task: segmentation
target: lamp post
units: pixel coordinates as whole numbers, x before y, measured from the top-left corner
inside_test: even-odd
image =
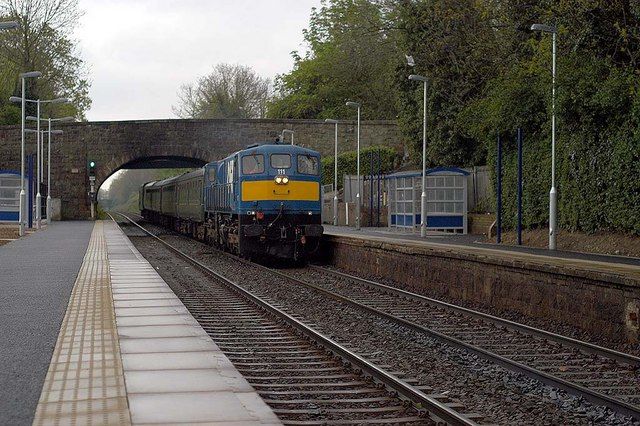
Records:
[[[557,224],[557,192],[555,184],[555,150],[556,128],[555,96],[556,94],[556,41],[557,27],[541,24],[533,24],[530,30],[552,34],[552,134],[551,138],[552,142],[552,161],[550,198],[549,213],[549,250],[556,250]]]
[[[284,135],[287,134],[291,134],[291,145],[294,145],[294,132],[293,130],[285,129],[283,130],[282,131],[282,139],[284,143]]]
[[[21,82],[21,97],[10,97],[11,102],[21,102],[21,184],[19,208],[19,235],[22,236],[25,234],[26,208],[26,195],[24,183],[25,175],[25,84],[26,78],[36,78],[41,76],[40,71],[32,71],[20,74]]]
[[[357,102],[350,101],[346,102],[346,106],[354,107],[357,108],[357,181],[356,204],[356,230],[360,230],[360,206],[361,202],[360,187],[360,116],[361,104]]]
[[[422,181],[421,204],[421,216],[420,233],[421,237],[426,237],[427,219],[427,208],[426,185],[426,138],[427,116],[427,93],[428,79],[423,76],[412,74],[408,78],[413,81],[419,81],[423,82],[424,93],[423,94],[423,133],[422,156]]]
[[[335,133],[334,156],[334,187],[333,210],[333,225],[336,226],[338,225],[338,192],[337,188],[338,174],[338,153],[337,149],[338,143],[338,120],[332,119],[325,119],[325,123],[331,123],[335,124]]]
[[[48,121],[48,130],[46,131],[48,134],[47,165],[48,166],[47,175],[47,208],[46,212],[47,222],[50,223],[51,219],[51,134],[61,134],[64,132],[61,130],[51,130],[51,122],[62,122],[75,121],[75,117],[68,116],[66,117],[58,118],[54,119],[50,118],[46,119],[40,119],[40,121]],[[37,121],[38,119],[37,117],[29,116],[25,118],[28,120]],[[42,131],[41,133],[42,135],[46,132]]]
[[[41,100],[39,99],[35,100],[25,99],[24,92],[22,98],[11,97],[9,101],[15,102],[19,101],[22,102],[23,108],[23,133],[24,131],[24,102],[31,102],[37,104],[37,149],[37,184],[36,207],[36,228],[41,229],[41,197],[40,190],[42,167],[40,129],[40,105],[43,103],[54,104],[65,103],[69,103],[69,98],[58,98],[50,100]],[[23,145],[23,151],[24,149],[24,143]]]

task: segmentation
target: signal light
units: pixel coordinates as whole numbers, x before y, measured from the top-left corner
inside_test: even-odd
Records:
[[[90,161],[89,164],[89,175],[91,176],[95,176],[95,170],[96,162],[94,161]]]

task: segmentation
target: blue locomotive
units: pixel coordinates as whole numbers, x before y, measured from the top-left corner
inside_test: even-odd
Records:
[[[244,257],[257,257],[262,255],[298,261],[317,248],[323,232],[321,221],[321,177],[320,156],[318,152],[297,146],[266,143],[253,145],[235,153],[222,160],[209,163],[201,169],[161,181],[145,183],[140,190],[140,213],[147,219]]]

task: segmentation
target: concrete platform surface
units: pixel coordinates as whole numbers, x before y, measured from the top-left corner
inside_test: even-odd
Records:
[[[215,344],[155,270],[140,254],[114,222],[97,221],[86,256],[72,294],[37,409],[34,425],[59,424],[204,424],[281,425],[273,412]]]
[[[71,291],[87,248],[93,226],[93,222],[56,222],[44,229],[0,247],[0,425],[27,425],[31,424]]]
[[[338,227],[330,225],[324,225],[326,235],[330,236],[359,238],[381,242],[390,242],[404,245],[447,250],[457,252],[496,258],[515,260],[551,266],[576,268],[604,273],[611,273],[628,277],[635,280],[640,280],[640,259],[636,258],[563,251],[551,251],[546,249],[518,246],[493,244],[475,241],[476,236],[439,233],[429,233],[426,238],[421,238],[418,233],[399,232],[385,228],[362,228],[358,231],[350,227]]]

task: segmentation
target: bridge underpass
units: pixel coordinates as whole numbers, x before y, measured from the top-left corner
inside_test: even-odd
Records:
[[[98,207],[105,211],[131,211],[132,207],[137,212],[138,200],[138,192],[141,185],[146,182],[164,179],[168,177],[175,176],[193,169],[202,167],[207,163],[205,160],[185,157],[170,156],[166,157],[159,157],[137,158],[123,165],[104,180],[99,188],[96,188]]]

